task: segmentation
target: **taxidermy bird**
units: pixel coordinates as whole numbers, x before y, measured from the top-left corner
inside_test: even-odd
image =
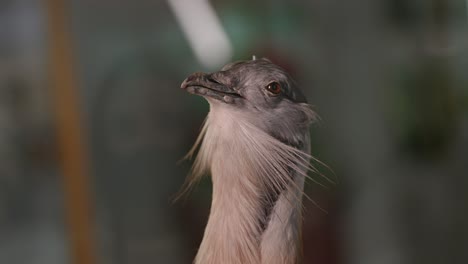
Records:
[[[302,201],[304,181],[310,168],[309,161],[309,125],[315,120],[316,116],[307,103],[306,99],[288,73],[268,59],[255,59],[230,63],[217,72],[211,73],[194,73],[183,81],[181,88],[193,94],[202,96],[209,102],[210,110],[198,139],[188,155],[190,157],[198,150],[191,174],[187,179],[185,189],[189,187],[204,174],[211,174],[213,187],[211,210],[203,239],[193,263],[200,264],[286,264],[301,263],[301,244]]]

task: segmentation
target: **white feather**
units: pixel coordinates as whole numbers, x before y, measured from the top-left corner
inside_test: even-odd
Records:
[[[304,179],[307,175],[307,170],[313,169],[309,163],[309,140],[308,131],[304,131],[305,149],[299,150],[283,143],[246,120],[252,120],[245,117],[242,112],[218,102],[210,102],[211,108],[198,139],[188,156],[194,155],[195,151],[199,148],[186,189],[188,188],[203,175],[211,172],[213,185],[213,196],[210,216],[205,230],[204,237],[195,260],[195,264],[250,264],[282,264],[297,263],[299,254],[301,209]],[[261,224],[262,210],[265,205],[264,193],[273,187],[280,189],[286,186],[286,190],[281,193],[271,213],[266,230],[262,230]]]

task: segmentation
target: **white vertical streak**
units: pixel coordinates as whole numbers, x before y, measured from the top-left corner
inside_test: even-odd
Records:
[[[173,11],[177,20],[188,40],[190,45],[193,50],[195,55],[201,64],[209,68],[215,68],[225,63],[231,59],[232,53],[232,48],[226,33],[224,31],[221,24],[212,7],[207,0],[168,0],[169,5]]]

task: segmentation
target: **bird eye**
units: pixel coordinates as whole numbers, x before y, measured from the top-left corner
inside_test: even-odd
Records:
[[[266,86],[266,89],[270,92],[276,95],[279,94],[282,90],[281,85],[277,82],[272,82]]]

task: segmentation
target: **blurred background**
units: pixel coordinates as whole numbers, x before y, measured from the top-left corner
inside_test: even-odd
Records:
[[[326,189],[309,181],[305,191],[329,213],[324,213],[305,199],[304,245],[305,263],[322,264],[468,263],[468,0],[275,0],[271,1],[183,0],[99,0],[0,0],[0,263],[19,264],[64,264],[191,263],[201,239],[209,211],[211,192],[209,178],[202,181],[188,197],[176,203],[171,203],[190,167],[191,161],[178,163],[193,143],[209,108],[207,101],[179,90],[180,83],[191,73],[197,71],[214,71],[229,61],[250,59],[252,55],[267,57],[289,71],[296,79],[322,119],[311,129],[313,155],[331,167],[341,183]],[[324,174],[334,177],[330,170],[318,165]]]

